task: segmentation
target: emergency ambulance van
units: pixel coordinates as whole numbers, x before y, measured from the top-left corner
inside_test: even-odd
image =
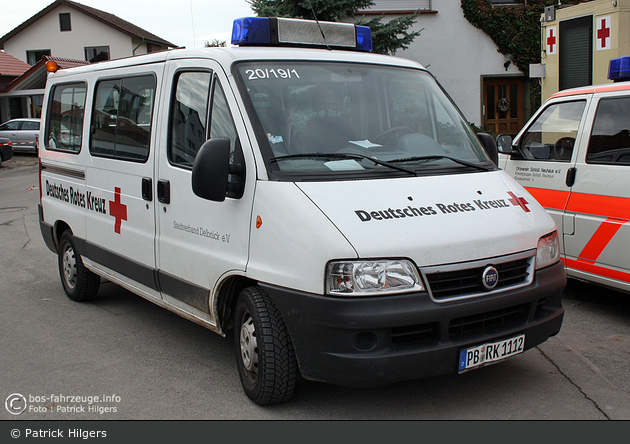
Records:
[[[560,228],[560,254],[569,277],[630,292],[630,81],[630,57],[612,59],[609,66],[609,79],[627,81],[563,90],[551,96],[517,135],[513,141],[499,137],[499,151],[507,155],[503,168],[546,208]]]
[[[555,222],[529,193],[496,166],[445,92],[423,67],[410,60],[372,54],[369,28],[352,25],[269,18],[245,18],[235,21],[231,48],[180,49],[52,72],[47,81],[40,146],[41,231],[48,247],[57,254],[62,285],[70,299],[83,302],[96,296],[101,278],[114,283],[222,335],[232,331],[241,381],[247,396],[260,405],[289,400],[300,377],[345,386],[367,387],[435,375],[464,372],[520,354],[560,332],[564,311],[560,299],[567,278],[560,260]],[[495,141],[482,137],[491,152]]]

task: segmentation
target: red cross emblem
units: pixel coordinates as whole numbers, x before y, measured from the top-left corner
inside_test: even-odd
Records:
[[[550,54],[554,54],[556,53],[555,49],[556,41],[555,31],[555,27],[548,28],[548,29],[546,42],[549,49],[548,52]]]
[[[607,41],[607,39],[610,39],[611,31],[609,23],[610,17],[605,17],[598,21],[597,32],[597,36],[598,42],[597,49],[610,49],[610,40]]]
[[[525,212],[530,212],[530,210],[526,205],[529,203],[522,197],[518,197],[512,192],[508,192],[508,193],[512,198],[508,201],[513,204],[512,205],[516,206],[520,206]]]
[[[121,204],[121,190],[119,187],[115,187],[115,201],[109,201],[109,212],[111,216],[115,217],[115,223],[114,230],[117,234],[121,234],[121,228],[122,220],[127,220],[127,205]]]

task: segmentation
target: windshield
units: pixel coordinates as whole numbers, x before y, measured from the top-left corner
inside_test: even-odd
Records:
[[[265,62],[258,61],[239,64],[237,68],[253,114],[260,146],[271,173],[298,175],[328,175],[332,173],[343,176],[369,173],[408,174],[428,174],[445,168],[463,172],[479,171],[480,165],[489,165],[488,160],[479,142],[457,110],[430,74],[422,70],[363,64],[283,61]]]

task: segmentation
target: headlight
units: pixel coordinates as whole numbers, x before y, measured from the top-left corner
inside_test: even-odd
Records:
[[[536,260],[536,269],[541,269],[557,262],[560,258],[558,233],[555,230],[554,232],[540,238],[538,242]]]
[[[335,261],[328,264],[326,280],[327,293],[331,295],[344,296],[365,296],[398,293],[416,291],[424,291],[424,287],[415,266],[409,260],[374,260],[370,261]]]

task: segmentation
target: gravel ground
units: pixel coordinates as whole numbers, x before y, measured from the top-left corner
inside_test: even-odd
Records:
[[[14,153],[12,158],[6,161],[3,161],[0,167],[0,172],[24,167],[32,166],[36,166],[38,163],[38,156],[33,153]]]

